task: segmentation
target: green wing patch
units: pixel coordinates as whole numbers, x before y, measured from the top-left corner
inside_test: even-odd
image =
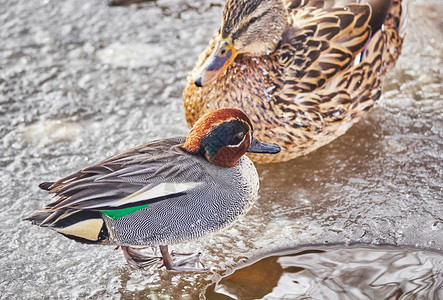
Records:
[[[145,204],[143,205],[142,205],[130,207],[120,209],[108,210],[100,210],[100,212],[106,215],[115,220],[117,220],[122,217],[133,213],[147,207],[150,207],[146,204]]]

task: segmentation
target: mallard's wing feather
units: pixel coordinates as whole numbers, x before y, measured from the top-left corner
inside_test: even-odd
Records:
[[[383,30],[379,30],[371,36],[368,25],[370,12],[369,6],[352,4],[346,6],[348,10],[333,8],[327,11],[319,1],[310,4],[314,7],[293,10],[294,25],[286,31],[280,47],[275,54],[275,65],[270,74],[276,87],[271,92],[275,101],[273,109],[280,119],[295,128],[305,128],[311,138],[306,138],[306,143],[312,143],[311,149],[315,149],[331,140],[331,136],[339,136],[360,119],[364,112],[370,110],[381,94],[381,82],[383,77],[394,64],[400,52],[403,37],[398,34],[400,24],[397,16],[401,15],[399,1],[395,0],[386,17],[387,21]],[[355,62],[356,54],[361,54],[360,60]],[[322,25],[317,27],[316,22]]]
[[[278,106],[283,113],[281,117],[295,126],[306,127],[313,133],[318,132],[316,139],[321,139],[320,134],[325,137],[333,132],[337,136],[341,131],[345,132],[351,125],[359,120],[359,112],[368,110],[372,108],[376,100],[380,97],[381,89],[381,76],[383,72],[382,54],[377,51],[371,53],[367,60],[352,67],[327,82],[323,88],[308,92],[299,93],[293,98],[291,102],[286,101]],[[341,124],[347,122],[347,127]],[[373,44],[380,44],[374,40]]]
[[[361,57],[361,62],[353,66],[344,72],[333,78],[325,85],[324,90],[346,91],[352,100],[352,104],[347,113],[348,119],[352,119],[354,124],[361,117],[363,112],[370,110],[373,106],[376,100],[380,98],[381,93],[382,81],[387,72],[391,70],[401,52],[401,48],[404,36],[404,28],[406,20],[399,0],[393,0],[390,9],[387,14],[384,29],[376,32],[371,38],[365,47]],[[328,105],[332,106],[336,103],[332,102]],[[400,21],[399,16],[404,16]]]
[[[283,35],[280,46],[270,57],[274,64],[269,77],[274,81],[276,87],[273,91],[273,95],[278,95],[276,100],[282,99],[289,100],[294,98],[299,93],[312,91],[322,87],[331,78],[352,65],[354,57],[363,49],[370,36],[370,29],[367,25],[370,17],[370,9],[368,5],[348,5],[346,11],[342,8],[319,9],[315,7],[306,7],[302,10],[296,10],[290,15],[291,25]]]
[[[386,19],[383,25],[383,30],[378,31],[379,36],[372,38],[384,44],[382,45],[373,44],[373,46],[368,46],[365,51],[365,55],[369,55],[372,53],[380,52],[382,54],[383,68],[383,75],[390,71],[394,66],[401,52],[403,40],[405,35],[408,13],[407,15],[408,1],[392,0],[392,4],[386,16]]]

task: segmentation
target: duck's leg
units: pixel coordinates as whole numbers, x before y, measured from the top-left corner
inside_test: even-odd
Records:
[[[150,265],[160,261],[162,260],[162,257],[158,257],[153,255],[147,255],[139,252],[133,248],[132,248],[128,246],[121,246],[121,248],[126,259],[129,264],[137,268],[143,268]]]
[[[181,272],[201,272],[207,270],[201,262],[199,261],[200,253],[194,254],[178,254],[178,253],[171,255],[168,250],[168,245],[160,245],[160,251],[162,255],[163,259],[163,263],[161,267],[165,267],[168,270],[173,270]],[[173,262],[173,256],[184,256],[184,258],[179,259]]]

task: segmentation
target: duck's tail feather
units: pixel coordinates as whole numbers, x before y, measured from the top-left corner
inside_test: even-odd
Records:
[[[54,183],[55,182],[42,182],[44,183],[40,183],[39,186],[40,189],[50,191],[51,187]]]
[[[95,244],[105,244],[109,242],[109,231],[101,213],[97,211],[79,210],[67,208],[63,209],[53,210],[48,209],[38,210],[33,213],[24,220],[33,222],[31,224],[50,228],[67,237],[82,243]]]

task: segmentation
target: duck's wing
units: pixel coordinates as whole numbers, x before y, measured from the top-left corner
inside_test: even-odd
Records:
[[[284,104],[278,106],[282,111],[279,113],[284,114],[284,119],[288,121],[295,126],[309,126],[312,133],[322,133],[322,135],[328,135],[332,134],[337,135],[344,133],[352,124],[358,121],[363,112],[366,112],[372,108],[376,100],[379,99],[381,92],[381,80],[384,73],[383,52],[378,51],[374,48],[379,47],[385,44],[377,42],[374,38],[367,46],[367,59],[360,63],[351,67],[328,81],[321,89],[305,92],[300,92],[288,99],[280,98],[278,104]],[[341,126],[345,122],[348,126]]]
[[[56,200],[46,206],[45,210],[54,212],[68,209],[101,211],[110,216],[133,212],[154,203],[186,194],[190,190],[208,180],[199,163],[190,155],[185,154],[178,146],[184,139],[168,139],[143,145],[104,160],[94,165],[81,170],[54,182],[48,182],[40,184],[41,188],[55,194]],[[52,217],[43,223],[51,221]]]
[[[351,67],[355,58],[362,50],[371,36],[371,29],[368,25],[371,17],[371,7],[366,4],[348,4],[343,7],[326,7],[323,1],[291,1],[294,7],[290,6],[289,25],[283,35],[279,47],[270,57],[274,66],[271,70],[270,77],[275,86],[273,93],[278,100],[291,100],[300,93],[313,91],[322,87],[332,78],[342,71]]]
[[[349,126],[339,129],[345,131],[350,125],[358,120],[360,115],[372,108],[375,102],[380,96],[382,78],[392,68],[401,51],[406,21],[406,4],[399,0],[387,1],[390,5],[379,4],[380,0],[371,0],[372,9],[366,4],[347,4],[342,7],[335,7],[348,0],[336,1],[287,1],[292,22],[284,34],[281,44],[273,56],[274,66],[270,73],[270,77],[276,84],[272,91],[276,104],[284,110],[286,118],[292,118],[301,124],[310,124],[313,130],[325,131],[325,124],[333,125],[349,120]],[[378,29],[381,17],[383,21],[383,30],[371,31],[371,25]],[[304,116],[308,120],[301,120]]]

